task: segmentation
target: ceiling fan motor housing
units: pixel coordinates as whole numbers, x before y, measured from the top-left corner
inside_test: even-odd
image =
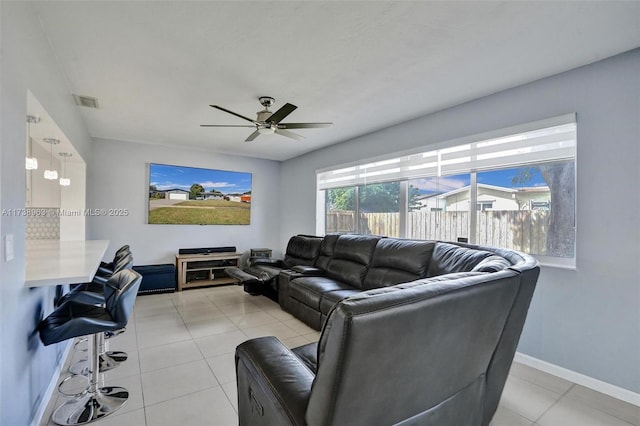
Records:
[[[257,117],[256,121],[261,122],[265,122],[273,113],[270,111],[264,110],[262,111],[258,111],[257,113]]]

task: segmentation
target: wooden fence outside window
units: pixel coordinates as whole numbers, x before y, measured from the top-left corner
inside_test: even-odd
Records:
[[[477,244],[521,251],[536,255],[546,255],[546,238],[549,221],[549,211],[541,210],[530,210],[526,211],[477,211],[477,231],[476,240]],[[456,212],[445,211],[414,211],[407,214],[407,229],[406,238],[430,240],[455,241],[460,237],[469,238],[469,211]],[[360,233],[398,237],[400,233],[400,213],[361,213],[360,218]],[[326,232],[355,232],[355,211],[334,211],[326,212]]]

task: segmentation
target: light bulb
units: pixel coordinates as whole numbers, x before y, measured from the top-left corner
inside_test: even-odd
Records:
[[[44,173],[44,178],[50,180],[54,180],[58,179],[58,174],[56,170],[45,170]]]
[[[38,162],[37,158],[33,157],[26,157],[25,160],[25,166],[26,170],[36,170],[38,167]]]
[[[48,180],[58,180],[58,175],[57,171],[53,169],[53,145],[56,145],[60,143],[59,139],[51,138],[43,138],[43,142],[50,144],[50,166],[51,170],[44,170],[44,178]]]
[[[38,167],[38,163],[37,158],[33,156],[32,151],[32,139],[30,135],[31,124],[36,124],[40,122],[40,117],[31,115],[27,115],[26,120],[28,124],[27,133],[27,154],[25,158],[25,166],[26,170],[36,170]]]

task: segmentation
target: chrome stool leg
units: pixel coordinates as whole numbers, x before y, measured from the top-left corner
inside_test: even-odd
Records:
[[[64,396],[69,397],[80,397],[84,395],[88,392],[90,379],[88,376],[72,374],[64,379],[58,386],[58,393]],[[82,383],[75,386],[73,381],[80,380]]]
[[[91,361],[90,370],[91,374],[89,383],[89,387],[86,394],[80,397],[67,402],[56,409],[52,417],[53,422],[59,425],[66,426],[82,425],[99,419],[109,415],[121,408],[127,401],[129,393],[125,388],[112,386],[98,387],[99,374],[99,348],[98,337],[96,334],[89,336],[89,357]]]
[[[80,345],[82,343],[88,342],[88,338],[86,337],[81,337],[76,340],[74,344],[74,349],[80,352],[87,352],[88,350],[88,348],[81,348]]]
[[[104,333],[100,333],[98,338],[99,340],[99,372],[105,372],[115,368],[121,363],[127,360],[128,356],[126,352],[120,351],[105,351],[105,337]],[[69,372],[75,375],[88,375],[90,370],[89,363],[89,358],[76,362],[69,368]]]

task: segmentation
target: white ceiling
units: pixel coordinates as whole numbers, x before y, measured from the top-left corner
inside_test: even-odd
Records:
[[[640,46],[640,2],[480,2],[377,2],[167,1],[96,1],[70,2],[49,1],[34,3],[73,93],[100,98],[101,110],[79,108],[92,137],[201,149],[278,160],[283,160],[473,99],[580,66]],[[207,106],[214,103],[252,118],[261,107],[256,97],[266,95],[276,98],[276,109],[288,101],[299,107],[284,122],[330,121],[336,123],[329,129],[299,129],[307,139],[301,142],[275,135],[263,135],[250,143],[244,143],[252,128],[201,128],[199,124],[248,124],[242,120]]]

